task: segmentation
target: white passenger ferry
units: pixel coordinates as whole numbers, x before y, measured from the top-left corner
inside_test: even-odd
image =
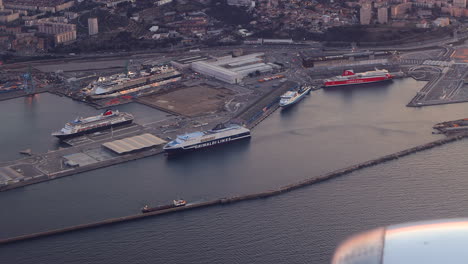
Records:
[[[232,124],[228,125],[220,124],[214,128],[210,130],[206,131],[195,132],[177,136],[177,138],[164,146],[164,149],[168,155],[173,154],[194,150],[201,148],[208,147],[233,141],[246,138],[251,138],[250,130],[244,127],[238,125]]]
[[[77,118],[73,121],[66,123],[65,127],[58,131],[51,134],[61,140],[82,135],[92,133],[97,131],[104,130],[109,128],[128,124],[132,123],[134,118],[131,114],[120,112],[117,110],[106,110],[105,112],[99,115],[85,118]]]
[[[297,90],[289,91],[284,94],[281,96],[279,105],[282,107],[286,107],[294,104],[298,102],[302,99],[311,91],[312,87],[313,86],[306,85],[302,86]]]

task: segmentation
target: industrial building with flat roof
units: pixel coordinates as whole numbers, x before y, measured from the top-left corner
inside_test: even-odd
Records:
[[[117,140],[109,142],[103,144],[103,146],[118,154],[123,154],[131,152],[145,149],[164,144],[167,141],[148,133],[146,133],[141,135],[125,138],[121,140]]]
[[[188,57],[172,61],[171,60],[171,65],[176,68],[181,69],[189,68],[193,62],[202,61],[208,60],[210,58],[205,56],[200,55],[196,55],[194,56]]]
[[[252,73],[261,72],[259,73],[270,72],[275,68],[280,66],[270,63],[265,63],[263,59],[264,53],[254,53],[252,54],[236,57],[228,56],[217,58],[212,61],[197,61],[192,63],[192,70],[197,72],[231,84],[235,84],[241,82],[243,78]]]

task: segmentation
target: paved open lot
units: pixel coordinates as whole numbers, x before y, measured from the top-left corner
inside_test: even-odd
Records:
[[[203,115],[211,114],[223,111],[225,103],[230,98],[235,95],[235,93],[225,88],[212,86],[205,84],[200,84],[200,85],[188,87],[184,87],[162,95],[152,95],[140,98],[140,101],[160,109],[164,109],[170,112],[173,112],[183,116],[192,117]]]

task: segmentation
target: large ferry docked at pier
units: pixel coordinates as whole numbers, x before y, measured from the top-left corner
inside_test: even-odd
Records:
[[[64,139],[82,135],[113,127],[132,123],[134,119],[132,115],[127,113],[117,111],[107,110],[105,112],[99,115],[85,118],[77,118],[76,120],[66,123],[65,127],[60,130],[60,131],[52,133],[52,135],[60,139]]]
[[[206,131],[195,132],[177,136],[176,139],[166,144],[164,148],[167,154],[174,154],[198,149],[212,146],[246,138],[250,138],[251,134],[249,129],[238,125],[232,124],[228,125],[220,124],[214,128],[210,130]]]
[[[132,72],[130,71],[126,74],[122,73],[104,77],[100,77],[91,83],[85,88],[82,90],[84,95],[92,99],[97,99],[110,98],[142,91],[148,89],[181,80],[181,73],[169,66],[161,66],[156,67],[146,68],[138,72]]]
[[[393,77],[386,69],[378,70],[373,71],[369,71],[360,73],[356,73],[352,70],[345,70],[342,75],[331,78],[324,81],[324,87],[330,87],[347,85],[360,84],[378,82],[385,81],[393,79]]]
[[[299,89],[291,91],[287,91],[286,93],[281,96],[279,104],[282,107],[286,107],[292,105],[296,103],[302,99],[311,91],[312,87],[313,86],[308,85],[304,85],[299,88]]]

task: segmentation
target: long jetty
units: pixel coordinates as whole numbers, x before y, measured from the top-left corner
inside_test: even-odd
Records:
[[[277,189],[258,193],[222,198],[206,202],[191,204],[181,207],[177,207],[164,210],[147,213],[143,213],[121,217],[108,219],[101,221],[41,232],[3,239],[0,239],[0,245],[35,239],[72,232],[126,222],[137,220],[145,218],[179,212],[189,210],[213,206],[231,204],[238,202],[271,197],[279,195],[304,187],[325,181],[345,175],[361,169],[377,165],[382,163],[400,158],[418,152],[436,147],[468,137],[468,133],[448,137],[394,153],[341,169],[317,177],[313,177],[299,182],[284,186]]]

